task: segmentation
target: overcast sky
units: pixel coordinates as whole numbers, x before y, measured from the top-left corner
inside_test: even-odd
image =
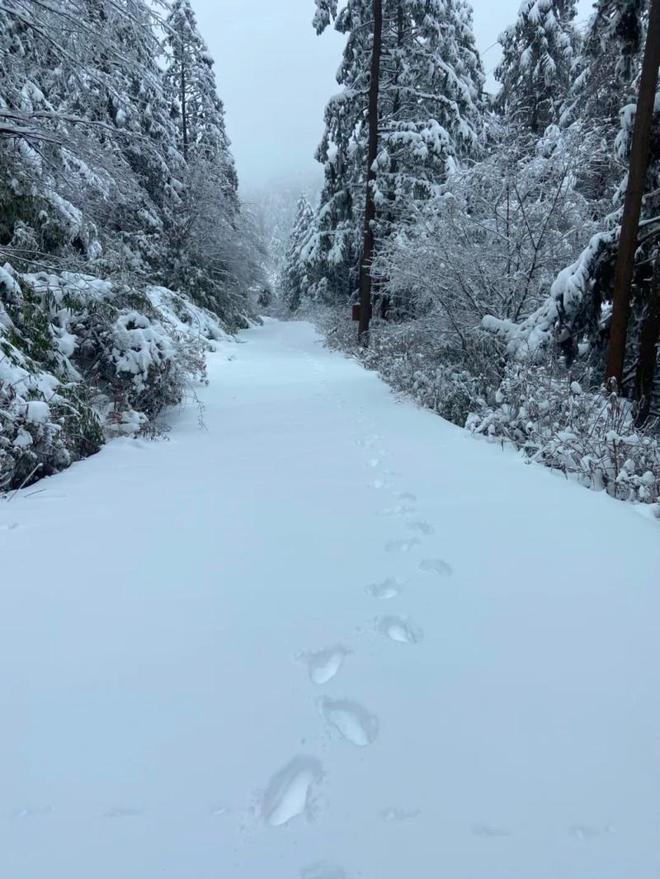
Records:
[[[270,181],[300,177],[302,185],[315,172],[314,153],[322,132],[323,109],[327,100],[338,89],[334,77],[341,57],[342,37],[331,30],[317,37],[310,23],[315,9],[312,0],[192,0],[201,31],[215,60],[219,92],[226,105],[228,133],[232,141],[242,187],[247,190],[261,187]],[[497,47],[490,48],[504,28],[515,19],[521,0],[473,0],[476,36],[486,70],[491,74],[498,60]],[[581,0],[579,19],[586,19],[592,0]]]

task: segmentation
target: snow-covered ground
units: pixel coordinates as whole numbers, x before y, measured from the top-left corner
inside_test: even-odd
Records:
[[[309,324],[268,322],[210,358],[211,385],[203,391],[205,429],[193,405],[178,414],[168,442],[116,440],[95,457],[0,504],[0,872],[7,879],[634,879],[660,876],[660,526],[630,508],[536,468],[395,397],[374,374],[323,347]]]

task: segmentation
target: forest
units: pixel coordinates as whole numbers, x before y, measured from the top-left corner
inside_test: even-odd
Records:
[[[658,879],[660,872],[660,0],[0,0],[0,879]]]
[[[188,0],[175,1],[163,14],[142,0],[8,0],[0,6],[0,263],[0,491],[19,487],[98,450],[107,437],[158,431],[156,420],[165,407],[176,405],[205,373],[205,352],[227,333],[248,325],[252,294],[263,282],[264,253],[254,217],[240,204],[237,175],[210,57]]]
[[[597,0],[586,26],[576,27],[576,0],[526,0],[502,36],[496,94],[487,92],[484,65],[475,41],[471,5],[463,0],[316,0],[313,25],[320,37],[331,27],[346,39],[337,77],[340,90],[328,102],[316,158],[323,175],[319,193],[301,193],[296,209],[271,192],[258,208],[243,202],[212,61],[189,0],[155,8],[140,0],[4,0],[0,9],[0,258],[4,265],[0,279],[0,490],[16,489],[96,451],[107,437],[159,431],[159,416],[205,379],[205,351],[268,309],[282,318],[311,317],[332,345],[357,357],[395,387],[454,423],[621,499],[654,503],[660,494],[658,331],[660,324],[659,118],[651,98],[657,87],[657,48],[650,3],[639,0]],[[640,132],[635,186],[627,186],[637,120]],[[647,59],[646,112],[640,116],[645,49]]]
[[[301,197],[282,276],[282,295],[292,313],[321,313],[332,344],[354,353],[391,383],[453,422],[498,441],[512,442],[527,456],[623,499],[654,502],[659,490],[658,416],[660,412],[658,217],[660,127],[652,96],[637,190],[642,197],[638,236],[635,227],[627,293],[620,363],[615,371],[606,371],[615,296],[615,276],[645,45],[653,78],[649,94],[656,95],[659,52],[653,35],[648,42],[650,4],[633,0],[598,0],[585,28],[577,30],[575,0],[526,0],[501,38],[502,58],[495,72],[500,87],[494,97],[486,94],[484,67],[475,43],[470,4],[463,2],[380,2],[377,115],[369,103],[373,69],[374,3],[358,0],[340,4],[318,0],[314,23],[319,34],[332,26],[347,37],[338,77],[341,89],[325,109],[325,130],[316,156],[325,171],[319,203]],[[360,340],[350,325],[350,304],[361,301]]]

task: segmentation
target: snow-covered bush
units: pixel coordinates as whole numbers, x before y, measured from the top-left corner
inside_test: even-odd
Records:
[[[41,476],[48,475],[66,467],[74,460],[97,451],[102,442],[101,424],[89,401],[86,387],[69,381],[62,370],[61,379],[49,371],[48,363],[55,364],[59,353],[54,346],[49,326],[31,300],[30,287],[5,268],[0,270],[0,491],[21,485]],[[20,314],[21,307],[25,318],[18,325],[11,317]]]
[[[602,490],[619,499],[656,505],[660,516],[660,441],[656,425],[650,424],[643,430],[636,428],[633,408],[625,401],[586,389],[593,384],[587,374],[581,384],[571,378],[566,368],[550,361],[550,366],[504,360],[504,350],[491,335],[477,331],[466,339],[470,351],[452,349],[426,318],[397,325],[374,319],[368,349],[357,345],[356,325],[333,309],[315,310],[311,314],[326,335],[329,346],[349,353],[382,376],[387,383],[448,420],[492,441],[512,443],[526,458],[570,475],[591,489]]]
[[[375,266],[382,290],[401,315],[423,315],[432,313],[443,320],[445,334],[452,334],[459,345],[462,335],[478,327],[485,316],[518,324],[544,303],[557,273],[575,258],[589,238],[593,223],[593,207],[575,187],[582,154],[574,139],[554,129],[546,133],[530,155],[521,152],[521,135],[515,127],[502,126],[497,132],[497,149],[478,164],[450,175],[439,197],[418,207],[407,223],[401,225],[397,235],[381,246]]]
[[[468,415],[492,386],[499,381],[497,347],[486,334],[476,332],[464,340],[469,348],[469,357],[464,349],[454,348],[437,330],[432,321],[420,320],[399,324],[377,320],[372,323],[369,348],[358,346],[355,324],[328,310],[324,322],[330,346],[351,352],[369,368],[376,370],[390,386],[409,395],[422,405],[433,410],[453,423],[463,425]]]
[[[155,420],[165,407],[178,404],[192,383],[205,380],[205,353],[226,335],[217,318],[178,293],[158,286],[142,290],[81,274],[43,272],[21,276],[7,265],[0,270],[0,489],[5,490],[64,468],[73,461],[99,450],[105,435],[130,434],[153,429]]]
[[[508,366],[492,405],[483,402],[477,411],[470,415],[467,425],[472,431],[497,441],[508,440],[522,451],[526,458],[573,476],[590,488],[602,490],[619,499],[656,504],[660,499],[660,440],[649,430],[641,431],[635,427],[634,414],[629,404],[617,397],[583,390],[582,385],[544,366],[533,367],[513,362]]]

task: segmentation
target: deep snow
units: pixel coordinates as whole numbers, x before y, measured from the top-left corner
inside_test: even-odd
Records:
[[[210,357],[211,386],[203,391],[205,429],[193,404],[178,414],[168,442],[116,440],[95,457],[0,504],[0,876],[10,879],[490,879],[656,879],[660,873],[660,527],[628,507],[520,460],[395,397],[373,373],[325,349],[309,324],[268,322]]]

